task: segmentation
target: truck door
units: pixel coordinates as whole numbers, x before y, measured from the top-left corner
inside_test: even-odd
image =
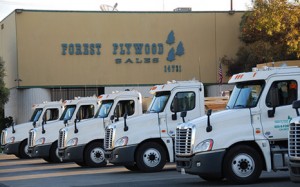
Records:
[[[275,80],[270,82],[272,82],[268,90],[264,91],[265,96],[260,104],[261,108],[261,121],[263,128],[263,132],[265,137],[271,140],[286,139],[288,134],[289,123],[292,118],[296,116],[296,113],[294,109],[292,109],[292,102],[298,99],[298,94],[297,96],[298,88],[298,84],[299,85],[297,81],[292,79],[288,79],[286,80]]]
[[[162,137],[165,135],[173,137],[176,129],[177,125],[183,122],[181,116],[180,118],[180,113],[186,110],[187,114],[185,118],[185,121],[189,121],[195,118],[200,116],[199,106],[197,106],[197,104],[199,105],[199,97],[198,99],[199,93],[199,89],[190,89],[187,91],[180,91],[175,94],[172,99],[169,105],[167,105],[165,110],[167,111],[166,114],[167,114],[166,118],[166,132],[168,133],[162,133]]]

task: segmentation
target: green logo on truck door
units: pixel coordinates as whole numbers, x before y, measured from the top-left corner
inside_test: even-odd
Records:
[[[288,130],[290,122],[292,118],[291,116],[288,116],[288,119],[284,120],[275,120],[274,123],[275,123],[274,128],[279,130],[280,131],[284,131]]]

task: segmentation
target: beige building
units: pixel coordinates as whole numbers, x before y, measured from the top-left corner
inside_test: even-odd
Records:
[[[17,122],[27,121],[32,111],[27,110],[33,104],[48,100],[70,99],[76,96],[84,96],[97,95],[119,89],[136,89],[146,95],[152,85],[164,83],[169,80],[185,80],[196,79],[201,81],[206,85],[218,85],[218,61],[222,56],[234,57],[240,45],[239,36],[239,26],[243,12],[129,12],[63,11],[15,10],[0,23],[0,55],[5,62],[6,73],[5,82],[11,93],[9,102],[5,107],[5,116],[13,116]],[[224,75],[223,82],[228,81]],[[211,95],[215,93],[206,92]]]

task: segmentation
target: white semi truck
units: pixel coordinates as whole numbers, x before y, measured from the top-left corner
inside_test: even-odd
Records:
[[[101,99],[100,106],[94,118],[80,123],[76,126],[72,125],[62,128],[59,132],[58,145],[59,157],[64,161],[73,161],[81,166],[98,167],[105,166],[107,163],[104,155],[103,140],[104,142],[105,127],[112,123],[119,121],[123,121],[123,117],[126,112],[129,118],[137,116],[143,114],[142,101],[142,97],[140,93],[136,91],[121,91],[117,92],[113,92],[112,94],[105,94],[98,97]]]
[[[58,155],[58,148],[57,143],[59,130],[64,127],[76,123],[83,122],[94,117],[95,113],[99,106],[99,99],[96,97],[80,97],[73,100],[67,100],[63,102],[64,107],[64,111],[60,117],[59,121],[47,123],[33,129],[29,131],[28,144],[28,153],[30,157],[37,158],[42,158],[48,162],[60,162]],[[28,137],[28,131],[27,134]]]
[[[16,125],[12,124],[12,126],[7,128],[2,131],[1,138],[1,145],[5,154],[13,154],[20,158],[29,158],[27,151],[27,145],[28,131],[33,128],[41,126],[43,121],[48,122],[57,121],[62,113],[63,109],[62,102],[57,101],[53,102],[45,102],[38,104],[33,105],[34,110],[29,122]]]
[[[291,103],[299,98],[300,68],[296,67],[288,67],[270,68],[266,67],[262,69],[256,69],[252,72],[235,74],[228,82],[235,85],[227,105],[226,110],[210,114],[185,123],[178,126],[176,130],[175,148],[177,170],[183,173],[187,173],[197,175],[208,181],[221,180],[224,178],[233,183],[245,184],[255,182],[259,177],[263,169],[268,172],[288,169],[288,132],[290,120],[296,116],[296,112],[292,109]]]
[[[289,132],[289,137],[288,141],[289,149],[289,167],[290,177],[291,181],[298,183],[300,182],[300,116],[299,112],[300,104],[300,100],[293,102],[293,108],[296,109],[297,117],[292,119],[290,123]]]
[[[124,122],[119,122],[109,125],[106,129],[104,145],[105,147],[105,156],[109,162],[118,165],[122,165],[131,170],[139,170],[145,172],[153,172],[160,171],[167,162],[174,162],[174,139],[176,126],[183,121],[189,121],[200,116],[205,115],[204,102],[204,89],[203,84],[198,81],[173,81],[165,84],[152,87],[150,91],[154,96],[148,110],[145,114],[127,120],[125,116]],[[187,112],[186,117],[182,119],[179,112]]]

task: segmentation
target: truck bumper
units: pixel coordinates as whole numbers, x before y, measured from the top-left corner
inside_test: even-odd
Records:
[[[176,157],[176,167],[177,171],[201,176],[209,176],[222,177],[222,163],[223,157],[225,153],[225,149],[220,151],[208,152],[197,154],[191,157]]]
[[[291,181],[296,182],[300,182],[300,161],[296,161],[290,160],[289,164],[290,176]]]
[[[105,153],[105,157],[108,161],[109,162],[115,165],[134,165],[135,161],[134,160],[134,154],[137,147],[137,145],[135,145],[133,146],[120,147],[113,149],[115,150],[110,151],[106,151]]]
[[[73,147],[68,147],[63,149],[59,149],[58,152],[59,157],[64,161],[71,161],[78,162],[82,162],[84,161],[83,157],[85,145],[81,145]]]
[[[29,157],[36,158],[47,158],[49,157],[50,149],[52,144],[49,144],[45,145],[31,147],[28,147],[28,154],[31,156]]]
[[[15,143],[10,143],[3,146],[3,153],[7,154],[11,154],[18,155],[19,153],[19,147],[21,143],[22,142],[17,142]]]

